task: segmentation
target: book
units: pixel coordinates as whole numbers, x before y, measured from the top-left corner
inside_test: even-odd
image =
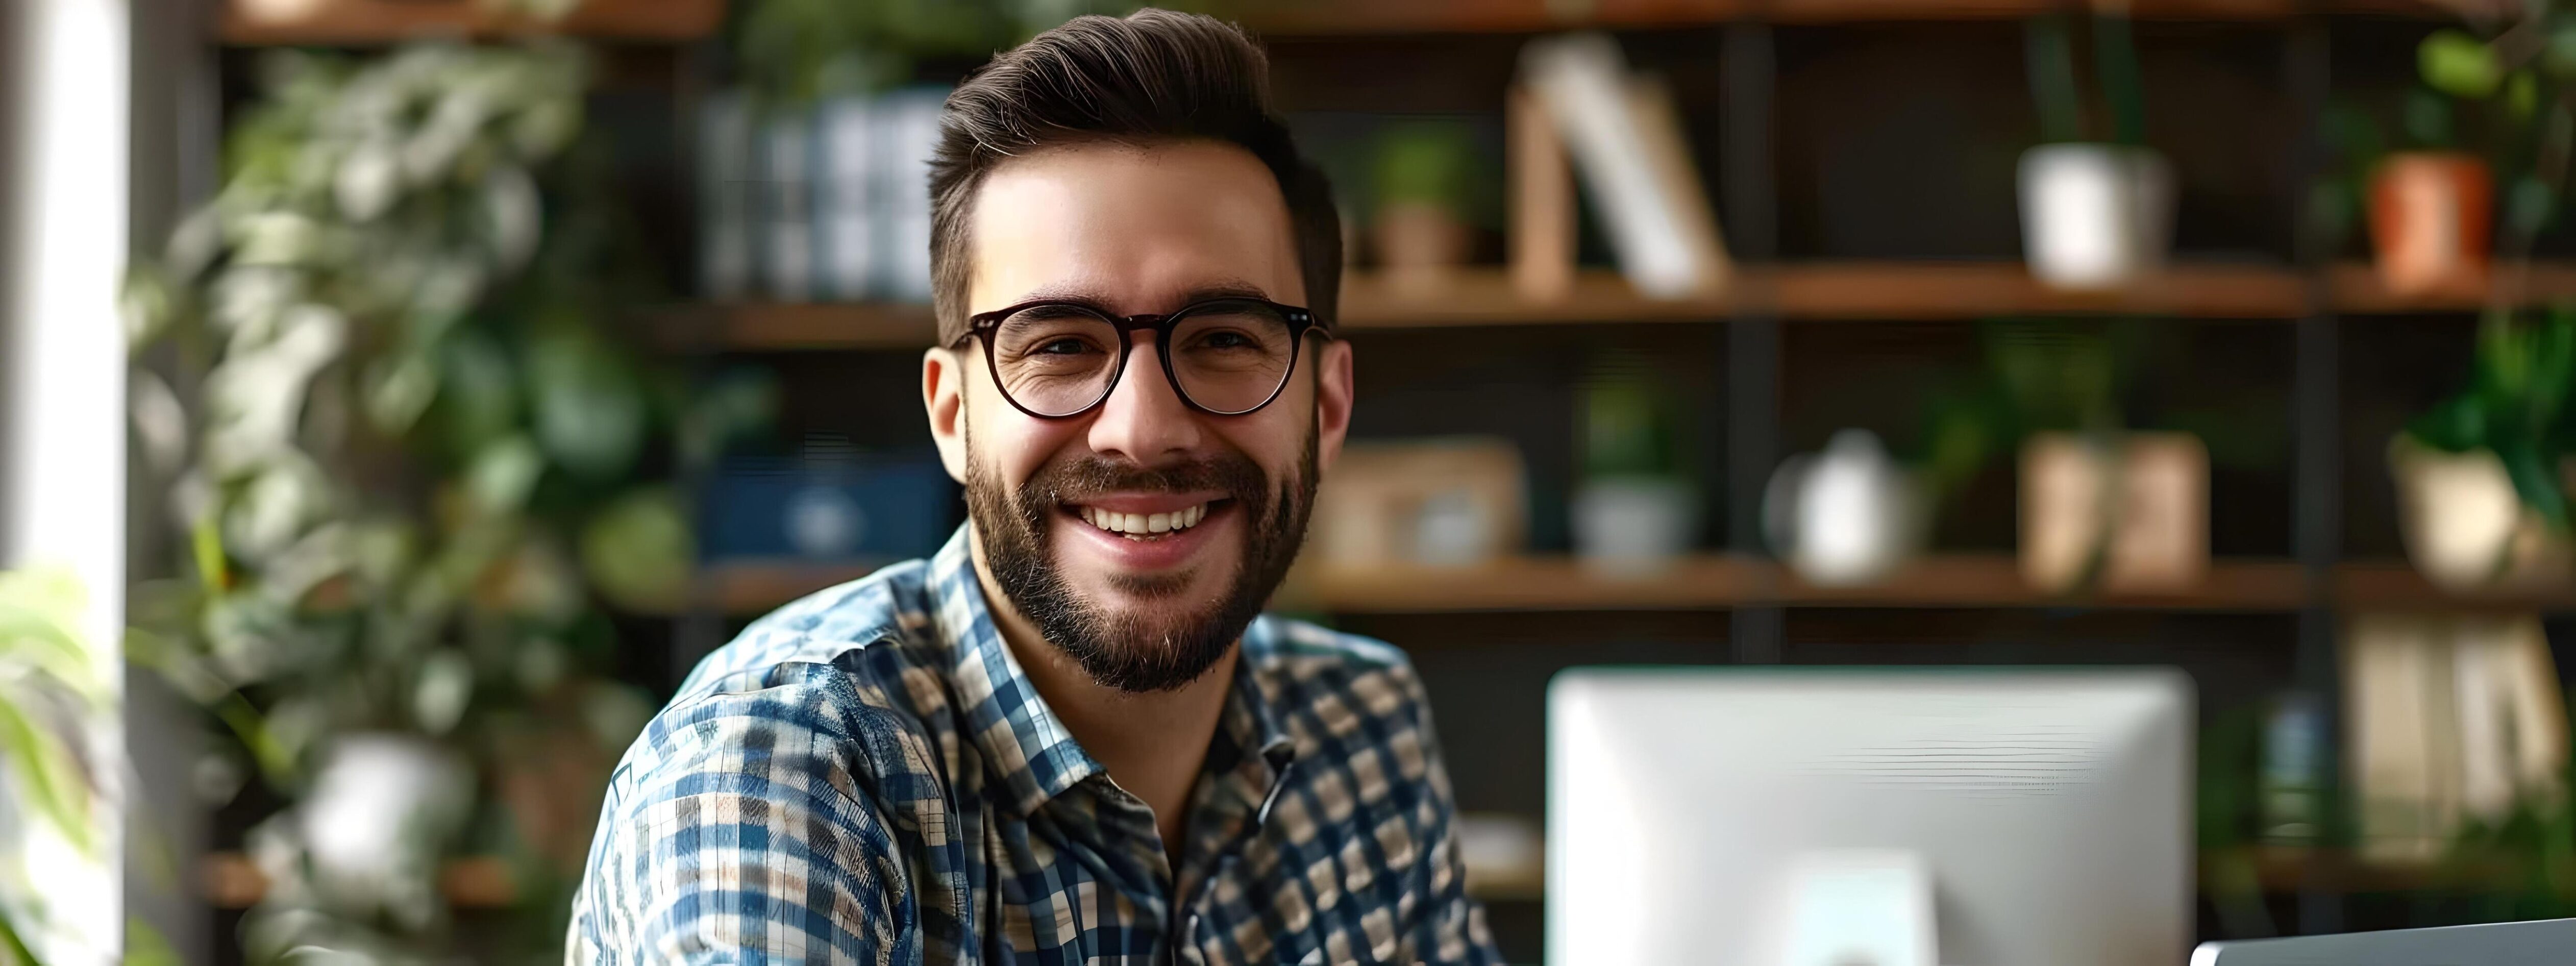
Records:
[[[1532,41],[1523,51],[1520,79],[1534,92],[1566,144],[1628,280],[1642,293],[1653,297],[1676,298],[1706,293],[1724,283],[1726,254],[1668,96],[1655,82],[1640,83],[1630,75],[1615,41],[1600,33],[1580,33]]]
[[[762,203],[761,262],[765,294],[778,301],[807,301],[813,297],[815,238],[810,184],[814,158],[813,119],[809,111],[783,111],[762,120],[757,150]]]
[[[865,300],[874,296],[884,252],[877,223],[875,111],[869,98],[843,97],[828,101],[819,108],[818,121],[822,155],[821,176],[816,182],[815,200],[822,252],[820,297],[845,301]]]
[[[920,86],[887,93],[878,102],[879,133],[878,183],[885,255],[880,298],[927,303],[933,295],[930,265],[931,204],[928,194],[929,165],[938,142],[941,114],[948,91]]]
[[[728,302],[747,296],[754,262],[751,239],[755,187],[751,174],[752,124],[746,96],[730,92],[711,96],[702,103],[699,115],[699,208],[698,281],[701,297]]]
[[[1517,296],[1532,302],[1556,301],[1568,296],[1573,283],[1576,254],[1576,203],[1572,172],[1563,140],[1536,95],[1523,84],[1513,84],[1506,94],[1507,166],[1511,189],[1509,213],[1509,272]]]

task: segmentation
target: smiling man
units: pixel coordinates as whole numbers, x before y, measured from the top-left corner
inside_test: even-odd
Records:
[[[924,355],[922,388],[932,436],[967,495],[970,521],[940,553],[810,597],[763,618],[703,663],[625,757],[610,788],[569,936],[570,963],[1290,963],[1496,961],[1479,909],[1464,893],[1449,793],[1420,684],[1400,653],[1384,644],[1259,615],[1300,547],[1318,477],[1338,456],[1353,406],[1352,350],[1331,331],[1341,246],[1330,193],[1267,106],[1262,53],[1234,28],[1203,17],[1148,11],[1123,19],[1083,17],[999,56],[950,97],[930,186],[940,346]]]

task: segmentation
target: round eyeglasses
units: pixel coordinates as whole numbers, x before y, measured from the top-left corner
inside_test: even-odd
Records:
[[[1053,419],[1080,416],[1104,402],[1123,374],[1136,329],[1153,329],[1162,368],[1179,398],[1194,409],[1214,415],[1243,415],[1262,408],[1278,395],[1293,370],[1306,333],[1318,326],[1310,310],[1247,297],[1225,297],[1194,303],[1167,315],[1114,316],[1086,303],[1058,300],[1033,301],[969,317],[970,336],[981,338],[991,376],[1007,401],[1030,416]]]

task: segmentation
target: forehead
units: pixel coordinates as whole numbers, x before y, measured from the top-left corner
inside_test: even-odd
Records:
[[[1169,311],[1189,292],[1213,285],[1249,285],[1276,301],[1303,303],[1290,218],[1274,176],[1253,154],[1227,143],[1191,141],[1148,145],[1096,143],[1057,147],[1011,159],[990,172],[978,193],[969,231],[974,263],[967,310],[978,313],[1035,298],[1086,296],[1127,314]]]

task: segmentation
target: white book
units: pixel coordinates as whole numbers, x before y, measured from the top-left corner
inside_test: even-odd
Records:
[[[751,174],[753,134],[747,100],[739,93],[723,93],[705,99],[699,114],[699,208],[698,281],[702,298],[729,302],[748,295],[753,261],[751,231],[755,184]]]
[[[1668,101],[1640,97],[1615,40],[1602,33],[1580,33],[1531,41],[1524,49],[1520,74],[1561,130],[1586,189],[1595,201],[1624,274],[1639,292],[1664,299],[1686,296],[1718,285],[1725,255],[1714,239],[1695,237],[1715,224],[1703,200],[1677,195],[1675,176],[1689,176],[1687,159],[1669,157],[1680,146],[1676,122],[1659,117],[1650,122],[1640,117],[1645,110],[1669,110]]]
[[[767,296],[780,301],[803,301],[813,298],[815,236],[813,229],[814,206],[811,199],[812,163],[814,153],[812,115],[802,111],[777,114],[764,120],[759,146],[763,203],[760,257]]]
[[[818,120],[824,172],[817,185],[822,260],[822,297],[847,301],[867,299],[877,295],[876,277],[881,246],[875,216],[875,141],[872,103],[855,96],[837,98],[822,105]]]
[[[888,93],[878,104],[882,140],[880,196],[885,214],[886,274],[882,295],[891,299],[918,302],[931,301],[929,166],[939,138],[940,116],[948,91],[934,88],[913,88]]]

